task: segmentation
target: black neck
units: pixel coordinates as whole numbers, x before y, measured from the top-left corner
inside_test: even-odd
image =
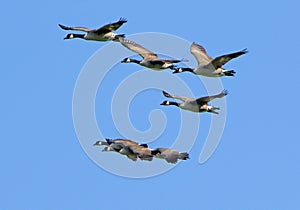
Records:
[[[131,62],[139,64],[141,61],[134,59],[130,59],[130,63]]]
[[[73,38],[79,38],[84,39],[85,35],[86,34],[73,34]]]
[[[181,68],[184,73],[186,71],[194,73],[193,69],[191,68]]]
[[[179,103],[170,101],[169,104],[169,105],[173,105],[179,107]]]

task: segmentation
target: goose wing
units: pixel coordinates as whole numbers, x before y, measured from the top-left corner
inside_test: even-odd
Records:
[[[65,26],[61,24],[58,24],[60,28],[62,28],[64,30],[69,30],[82,31],[87,32],[91,31],[91,29],[84,27],[71,27]]]
[[[120,18],[119,21],[113,23],[107,24],[95,30],[95,32],[100,34],[102,33],[106,33],[111,32],[116,30],[120,27],[125,23],[127,22],[127,20],[123,18]]]
[[[243,49],[243,50],[236,52],[224,55],[219,56],[212,60],[211,63],[214,67],[215,69],[220,68],[225,64],[232,59],[240,56],[247,53],[248,52],[247,49]]]
[[[137,53],[143,57],[145,59],[153,60],[155,59],[159,59],[157,55],[151,51],[136,43],[130,40],[122,38],[119,38],[120,43],[127,48],[132,51]]]
[[[191,101],[195,100],[195,99],[187,97],[173,95],[165,91],[162,91],[163,95],[168,98],[171,98],[178,99],[184,102],[187,101]]]
[[[205,48],[202,46],[194,42],[193,42],[190,48],[190,51],[196,59],[198,63],[198,65],[207,65],[212,59],[206,52]]]
[[[228,91],[227,90],[223,90],[222,92],[216,95],[211,96],[207,96],[196,99],[196,101],[198,105],[202,105],[206,104],[212,100],[216,98],[221,98],[227,95],[228,93]]]

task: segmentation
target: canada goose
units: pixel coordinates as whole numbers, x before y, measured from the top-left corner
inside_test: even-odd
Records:
[[[115,140],[110,139],[106,139],[106,141],[96,141],[98,142],[94,143],[94,146],[103,146],[101,145],[107,146],[101,151],[112,151],[117,152],[123,155],[125,155],[130,159],[134,161],[136,161],[138,156],[138,154],[132,152],[127,149],[129,146],[139,146],[144,148],[148,148],[148,145],[146,144],[138,144],[138,143],[131,140],[125,139],[113,139]],[[125,147],[126,149],[124,149]]]
[[[216,95],[211,96],[207,96],[196,99],[192,98],[184,97],[180,96],[172,95],[164,91],[162,91],[164,96],[170,98],[178,99],[182,101],[182,103],[172,102],[167,100],[160,104],[161,105],[166,105],[164,106],[170,105],[174,105],[182,109],[188,110],[194,112],[210,112],[216,114],[220,114],[214,110],[219,110],[220,108],[209,105],[207,103],[216,98],[221,98],[227,95],[229,93],[225,90],[222,91],[222,92]]]
[[[172,73],[179,73],[187,71],[197,75],[201,75],[209,77],[234,76],[236,72],[233,70],[226,70],[222,68],[222,66],[232,59],[240,56],[247,53],[247,49],[244,49],[240,51],[224,55],[219,56],[213,59],[207,54],[205,48],[202,46],[193,42],[190,48],[191,55],[192,53],[196,59],[198,63],[198,65],[195,69],[189,68],[182,68],[174,69],[176,70]]]
[[[87,40],[102,41],[110,41],[108,40],[119,41],[120,36],[121,37],[125,37],[125,35],[123,34],[116,34],[112,32],[116,30],[125,23],[128,21],[124,18],[120,18],[119,21],[109,24],[107,24],[97,29],[91,29],[84,27],[68,27],[61,24],[57,24],[64,30],[71,30],[87,32],[84,34],[75,34],[71,33],[67,35],[64,39],[68,39],[79,38]]]
[[[124,63],[128,63],[132,62],[151,69],[156,70],[172,69],[174,70],[176,69],[173,64],[173,63],[177,63],[182,61],[184,60],[182,60],[162,59],[157,56],[158,55],[140,45],[132,41],[125,39],[121,37],[119,40],[121,44],[130,50],[137,53],[142,57],[143,57],[143,60],[138,60],[130,58],[125,58],[120,62]]]
[[[153,155],[157,158],[165,159],[168,163],[171,163],[176,164],[179,159],[184,160],[190,159],[189,158],[189,154],[185,152],[183,153],[181,153],[175,150],[166,148],[157,148],[151,151],[152,156]]]

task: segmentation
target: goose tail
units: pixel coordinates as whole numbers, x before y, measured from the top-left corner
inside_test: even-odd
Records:
[[[225,76],[235,76],[235,73],[237,73],[233,70],[228,70],[223,72]]]
[[[184,160],[190,159],[189,156],[189,154],[185,152],[183,153],[179,153],[179,159]]]
[[[117,36],[116,34],[113,40],[113,41],[120,42],[119,38],[120,39],[121,38],[125,38],[125,34],[117,34]]]

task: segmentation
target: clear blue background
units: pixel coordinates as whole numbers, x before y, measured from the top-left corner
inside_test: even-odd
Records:
[[[150,2],[134,1],[129,2],[67,1],[37,2],[38,1],[5,1],[1,8],[1,80],[0,85],[1,105],[1,138],[0,209],[183,209],[300,209],[300,200],[299,107],[300,72],[299,49],[300,45],[299,10],[300,5],[297,1],[271,2],[257,1],[223,1],[166,2],[154,0]],[[147,179],[128,179],[113,175],[96,166],[82,150],[75,133],[72,120],[72,95],[76,79],[83,65],[92,54],[107,43],[88,42],[81,40],[62,40],[66,33],[57,26],[58,23],[96,27],[116,20],[123,16],[129,20],[118,32],[129,34],[144,32],[161,32],[173,34],[205,45],[210,55],[214,56],[248,47],[250,53],[227,64],[226,68],[234,68],[238,72],[236,78],[222,78],[223,84],[230,92],[227,101],[227,123],[220,145],[210,160],[202,165],[198,165],[198,155],[204,142],[197,143],[191,151],[192,159],[184,162],[165,174]],[[149,116],[144,112],[140,117],[132,119],[139,129],[147,129],[147,125],[140,127],[139,123]],[[114,138],[120,135],[112,128],[106,132]],[[125,68],[133,73],[135,67],[129,63]],[[170,120],[170,124],[178,122]],[[179,110],[172,109],[176,114]],[[192,78],[186,75],[181,77]]]

